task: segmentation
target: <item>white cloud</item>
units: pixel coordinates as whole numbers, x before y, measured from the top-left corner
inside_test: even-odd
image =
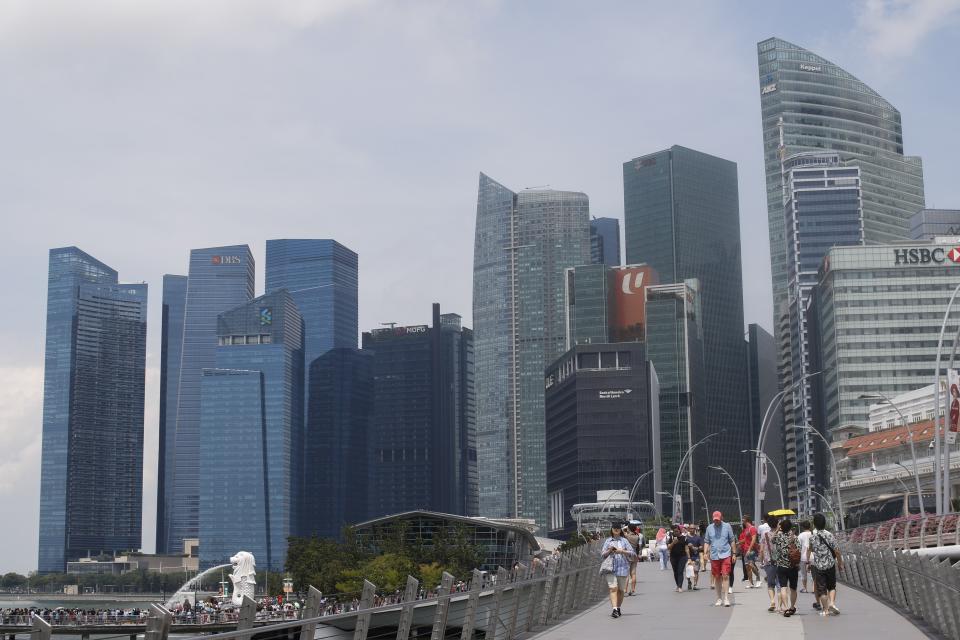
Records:
[[[960,0],[866,0],[858,18],[858,29],[866,39],[868,49],[875,54],[890,57],[908,56],[932,33],[945,27],[955,20],[960,9]]]

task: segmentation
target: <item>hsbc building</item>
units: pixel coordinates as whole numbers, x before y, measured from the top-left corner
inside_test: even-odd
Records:
[[[951,295],[960,282],[960,237],[937,237],[933,241],[885,245],[835,247],[828,252],[822,263],[808,309],[808,321],[816,327],[815,344],[811,344],[817,370],[822,370],[818,418],[828,430],[852,424],[867,426],[869,400],[859,400],[860,395],[881,393],[891,397],[929,385],[932,379],[940,329]],[[956,326],[948,324],[948,333],[952,335]]]

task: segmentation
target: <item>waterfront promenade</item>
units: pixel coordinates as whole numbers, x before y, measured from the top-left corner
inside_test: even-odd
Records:
[[[702,576],[699,591],[675,593],[671,571],[660,571],[657,563],[641,563],[638,568],[638,594],[624,599],[621,619],[611,619],[609,602],[605,599],[602,603],[551,628],[524,636],[525,640],[582,640],[588,638],[695,638],[699,640],[737,640],[761,636],[785,640],[808,638],[895,638],[899,640],[922,640],[931,637],[884,603],[844,585],[839,585],[837,601],[842,615],[823,618],[811,606],[814,597],[808,593],[799,594],[797,614],[789,618],[767,611],[768,601],[766,589],[743,589],[738,566],[732,607],[712,607],[715,600],[707,575]]]

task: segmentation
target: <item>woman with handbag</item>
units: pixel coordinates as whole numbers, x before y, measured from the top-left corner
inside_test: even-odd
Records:
[[[612,609],[611,617],[619,618],[621,614],[621,605],[623,600],[630,568],[631,558],[635,556],[631,545],[622,535],[622,531],[620,525],[612,525],[610,535],[604,543],[601,552],[602,559],[600,573],[607,581]]]

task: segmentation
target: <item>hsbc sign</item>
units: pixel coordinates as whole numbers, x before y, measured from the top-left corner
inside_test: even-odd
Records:
[[[927,247],[921,248],[910,248],[894,249],[895,265],[914,265],[943,264],[948,261],[956,264],[960,262],[960,247],[955,247],[948,250],[941,247],[931,248]]]

